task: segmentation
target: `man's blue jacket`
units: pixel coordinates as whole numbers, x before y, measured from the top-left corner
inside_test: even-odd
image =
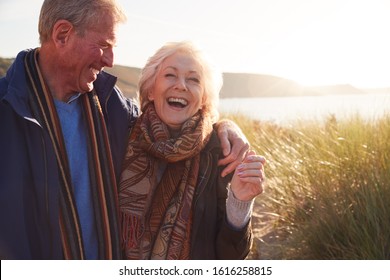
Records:
[[[38,121],[33,117],[29,105],[29,96],[24,64],[24,57],[27,51],[22,51],[18,55],[5,77],[0,79],[0,259],[63,259],[59,222],[59,172],[52,143],[49,136]],[[116,176],[119,177],[123,157],[126,150],[128,132],[138,115],[138,107],[129,99],[125,98],[115,86],[116,78],[102,71],[98,76],[94,85],[100,100],[108,131]]]

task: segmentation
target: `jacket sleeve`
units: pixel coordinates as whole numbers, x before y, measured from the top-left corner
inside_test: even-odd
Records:
[[[191,255],[191,259],[244,259],[248,254],[250,250],[252,239],[252,233],[250,223],[241,230],[236,230],[228,224],[226,212],[227,187],[232,177],[223,178],[220,176],[222,167],[218,167],[218,160],[221,154],[220,146],[217,134],[213,133],[207,146],[202,152],[201,156],[199,176],[200,180],[197,186],[195,195],[193,223],[191,236],[192,242]]]
[[[235,229],[228,224],[227,219],[226,210],[227,188],[228,183],[231,179],[231,176],[224,178],[218,175],[218,185],[217,189],[218,201],[218,216],[219,226],[217,238],[216,250],[217,258],[220,259],[245,259],[249,253],[252,243],[253,239],[251,225],[250,220],[248,223],[243,229],[239,230]]]

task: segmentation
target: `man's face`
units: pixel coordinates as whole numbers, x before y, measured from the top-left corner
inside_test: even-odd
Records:
[[[97,78],[98,73],[103,70],[104,67],[113,67],[114,55],[113,49],[116,42],[116,25],[110,15],[106,15],[101,18],[100,23],[92,28],[86,30],[84,36],[81,36],[75,33],[70,36],[61,64],[64,69],[65,84],[69,91],[82,93],[89,92],[93,89],[93,83]]]

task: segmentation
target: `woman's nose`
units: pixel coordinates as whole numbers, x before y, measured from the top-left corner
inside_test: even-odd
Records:
[[[186,79],[183,77],[178,77],[175,85],[175,88],[182,91],[186,91],[187,90]]]

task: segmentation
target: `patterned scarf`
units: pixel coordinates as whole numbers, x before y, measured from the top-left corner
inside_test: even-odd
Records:
[[[88,141],[89,168],[93,198],[94,211],[97,227],[97,232],[99,243],[99,259],[121,259],[121,253],[119,235],[117,188],[108,137],[103,115],[98,98],[95,92],[82,95],[83,113],[88,129],[87,135]],[[52,96],[47,89],[38,65],[37,60],[39,53],[39,48],[26,53],[25,64],[31,94],[30,103],[34,116],[48,133],[53,144],[59,169],[59,179],[61,184],[59,200],[60,206],[59,221],[64,255],[64,259],[85,259],[85,254],[82,239],[82,234],[74,196],[66,150],[60,123]]]
[[[129,144],[120,181],[119,200],[121,215],[123,235],[122,237],[126,258],[131,259],[190,259],[190,237],[192,221],[192,204],[199,170],[200,152],[208,142],[212,129],[212,124],[210,118],[204,117],[200,111],[185,123],[178,138],[171,138],[167,127],[158,117],[152,102],[138,120],[129,138]]]

